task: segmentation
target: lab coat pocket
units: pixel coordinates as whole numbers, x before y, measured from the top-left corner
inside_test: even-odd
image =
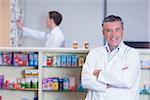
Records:
[[[114,64],[109,64],[107,67],[107,69],[112,70],[120,70],[122,65],[118,63],[112,63]]]
[[[122,70],[125,66],[124,61],[122,56],[120,56],[116,59],[115,60],[115,61],[110,64],[111,68],[111,70]]]

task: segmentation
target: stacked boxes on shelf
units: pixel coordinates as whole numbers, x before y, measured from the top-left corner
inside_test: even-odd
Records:
[[[34,70],[25,70],[25,88],[38,88],[38,70],[36,69],[32,69]]]
[[[43,66],[47,66],[52,67],[50,66],[65,67],[82,67],[85,61],[85,59],[86,55],[74,54],[56,54],[58,55],[54,54],[55,55],[49,54],[45,54],[47,55],[43,55],[43,59],[42,63],[43,61]]]
[[[150,94],[150,84],[149,80],[146,79],[149,79],[149,75],[150,61],[150,57],[149,52],[143,51],[141,53],[141,60],[142,74],[141,73],[142,78],[145,78],[143,79],[145,80],[141,79],[141,83],[139,89],[139,93],[142,94]]]
[[[0,88],[4,87],[3,86],[4,80],[4,75],[0,75]]]
[[[24,6],[24,0],[10,0],[10,9],[11,13],[10,20],[10,46],[14,47],[21,46],[23,42],[23,37],[22,33],[23,33],[20,29],[19,31],[16,25],[16,20],[20,19],[19,18],[23,19],[24,13],[23,15],[24,11],[23,8],[24,8],[23,4]]]
[[[56,77],[48,77],[50,78],[43,79],[42,84],[42,86],[43,90],[56,91],[72,91],[70,92],[79,91],[84,91],[84,90],[81,85],[80,83],[79,86],[76,87],[75,82],[75,77],[66,77],[62,78]]]
[[[150,94],[150,84],[142,84],[144,85],[140,86],[139,91],[140,94]]]
[[[0,54],[0,66],[14,66],[12,67],[16,66],[20,67],[21,66],[26,66],[37,67],[38,65],[38,52],[21,52],[17,51],[19,52],[7,51],[1,51]],[[16,78],[16,80],[12,80],[6,79],[4,80],[5,75],[1,75],[0,78],[0,88],[9,89],[17,89],[32,88],[37,89],[38,85],[37,86],[38,80],[38,69],[31,69],[33,70],[29,69],[31,70],[25,70],[25,72],[23,78]]]
[[[150,68],[150,60],[143,60],[141,61],[142,67],[143,68]]]
[[[4,75],[1,75],[0,78],[0,88],[9,89],[23,89],[27,88],[36,89],[38,88],[38,70],[37,69],[33,69],[31,70],[30,68],[29,70],[25,70],[24,76],[26,77],[24,78],[18,78],[15,80],[11,80],[5,79],[4,81]]]
[[[38,50],[34,49],[30,51],[30,49],[25,50],[21,48],[20,50],[10,49],[6,50],[2,49],[0,52],[0,67],[5,70],[7,68],[9,69],[8,72],[12,72],[7,75],[6,75],[5,71],[0,77],[0,88],[5,90],[9,89],[12,90],[16,89],[17,90],[21,90],[34,91],[33,93],[37,92],[38,94],[38,100],[42,100],[42,96],[46,94],[42,91],[40,90],[56,91],[65,91],[74,92],[81,91],[82,87],[79,81],[80,81],[80,75],[81,67],[83,66],[87,52],[79,52],[73,51],[65,52],[60,50],[59,52],[54,51],[50,51]],[[61,71],[65,73],[55,73],[55,68],[51,68],[52,66],[57,67],[56,70],[63,70]],[[24,99],[25,98],[29,96],[24,95],[20,97]],[[54,73],[54,75],[51,74],[52,70]],[[71,68],[71,72],[67,69]],[[4,99],[6,97],[2,95]],[[42,67],[44,66],[49,66],[47,67]],[[59,68],[61,67],[66,67],[64,68]],[[61,74],[66,74],[64,75],[59,75]],[[13,76],[11,78],[11,75],[15,75]],[[41,86],[41,82],[42,84],[42,89]],[[66,72],[66,68],[68,72]],[[24,72],[23,76],[22,72]],[[11,68],[14,67],[16,68]],[[75,67],[75,72],[74,70]],[[39,75],[37,74],[40,73]]]
[[[86,52],[85,54],[77,53],[45,53],[44,55],[43,53],[42,64],[43,66],[54,67],[62,67],[75,68],[80,67],[78,68],[82,67],[85,61],[86,57]],[[51,76],[51,77],[46,78],[42,80],[42,86],[43,90],[54,91],[73,91],[71,92],[76,91],[84,91],[84,90],[81,85],[82,84],[75,81],[79,80],[75,78],[77,77],[55,77]]]
[[[9,65],[14,66],[38,66],[38,53],[36,52],[10,52],[2,51],[4,52],[0,52],[0,64],[1,66],[6,65],[6,66],[8,65],[11,66]]]

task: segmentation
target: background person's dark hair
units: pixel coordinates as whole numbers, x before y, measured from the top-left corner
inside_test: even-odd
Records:
[[[122,23],[122,28],[124,24],[122,20],[119,16],[112,15],[108,15],[110,16],[105,17],[102,23],[102,27],[103,26],[105,22],[111,22],[118,21]]]
[[[61,23],[62,19],[62,15],[58,12],[56,11],[50,11],[49,14],[49,18],[54,20],[54,21],[57,26]]]

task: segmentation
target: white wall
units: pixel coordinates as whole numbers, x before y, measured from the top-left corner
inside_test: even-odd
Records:
[[[150,12],[149,14],[150,10],[150,1],[148,0],[107,0],[108,2],[108,10],[107,15],[112,14],[121,16],[124,21],[125,25],[125,35],[124,40],[127,41],[149,41],[150,43]]]
[[[66,47],[71,47],[72,45],[72,41],[76,40],[77,41],[79,42],[79,46],[82,47],[83,41],[88,40],[90,44],[90,47],[93,47],[104,44],[103,43],[103,39],[101,29],[101,24],[103,17],[103,0],[24,0],[25,2],[24,14],[25,18],[25,26],[43,31],[44,31],[48,30],[44,27],[46,27],[45,21],[46,23],[46,17],[48,16],[48,12],[51,10],[56,10],[63,14],[63,21],[60,26],[65,36],[66,42]],[[43,46],[43,42],[42,44],[41,41],[35,40],[29,38],[25,38],[23,46]]]

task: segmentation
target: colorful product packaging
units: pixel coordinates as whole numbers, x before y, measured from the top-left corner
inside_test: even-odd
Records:
[[[3,65],[12,65],[12,52],[3,52]]]
[[[81,67],[83,66],[85,61],[85,57],[83,56],[79,56],[78,59],[78,66]]]
[[[71,67],[71,55],[67,55],[67,65],[66,63],[67,67]]]
[[[78,63],[78,56],[76,55],[72,55],[72,61],[71,59],[72,63],[71,62],[72,66],[73,67],[77,67]]]
[[[75,91],[75,78],[73,77],[69,77],[70,86],[69,87],[70,92],[71,91]]]
[[[61,56],[59,55],[55,55],[53,59],[53,65],[56,66],[60,66],[61,64]]]
[[[35,52],[33,57],[34,61],[33,59],[34,66],[38,66],[38,54],[39,53]]]
[[[27,66],[28,64],[28,54],[25,52],[19,52],[19,53],[18,57],[19,55],[18,60],[18,65],[21,66]]]
[[[0,65],[3,65],[3,61],[2,52],[0,52]]]
[[[64,67],[65,67],[67,63],[66,56],[67,55],[61,55],[61,66]]]
[[[34,54],[35,53],[31,52],[29,54],[29,66],[34,66]]]
[[[45,55],[43,55],[42,61],[42,65],[45,66],[47,66],[47,56]]]
[[[2,88],[4,83],[4,75],[0,75],[0,88]]]
[[[38,88],[38,78],[34,77],[33,79],[32,77],[32,82],[31,87],[34,88]]]
[[[58,78],[53,78],[52,81],[53,81],[52,86],[52,90],[59,90],[59,82]]]
[[[47,66],[53,66],[53,56],[52,55],[48,55],[47,58]]]
[[[65,91],[69,91],[70,85],[69,77],[68,79],[67,77],[63,79],[63,90]]]
[[[63,91],[64,87],[63,89],[63,81],[65,81],[61,78],[59,78],[59,91]]]

